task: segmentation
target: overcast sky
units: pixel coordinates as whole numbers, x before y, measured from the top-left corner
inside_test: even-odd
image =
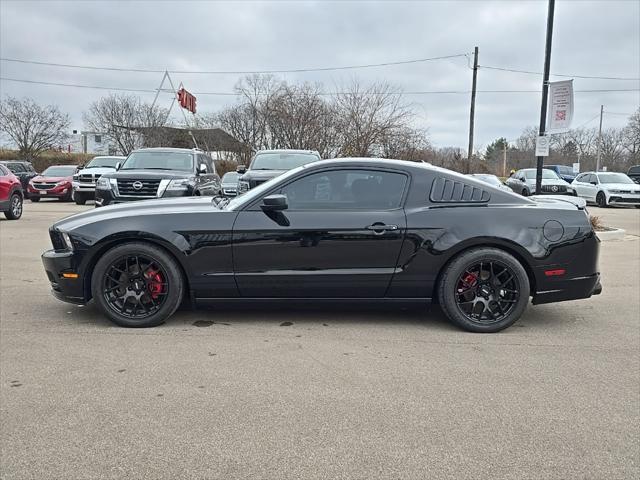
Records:
[[[391,62],[467,53],[479,46],[479,64],[542,72],[547,9],[547,1],[454,2],[282,1],[246,2],[126,1],[26,1],[0,0],[0,57],[56,63],[149,69],[234,71],[328,67]],[[640,78],[640,0],[570,1],[557,1],[551,71],[558,74]],[[500,135],[514,140],[525,126],[539,123],[541,76],[482,69],[478,73],[475,149],[482,148]],[[365,83],[383,79],[407,91],[469,91],[473,74],[464,56],[453,59],[357,70],[280,74],[286,81],[323,81],[328,91],[355,76]],[[467,147],[470,94],[431,94],[406,96],[415,106],[417,126],[428,128],[434,145]],[[160,83],[161,74],[76,69],[1,62],[1,76],[8,78],[122,88],[153,89]],[[0,94],[33,98],[38,102],[55,104],[72,116],[73,128],[82,129],[82,111],[107,91],[2,81]],[[640,106],[640,94],[636,92],[576,93],[574,125],[596,126],[600,105],[605,104],[604,127],[625,125],[627,115]],[[231,92],[239,75],[173,74],[174,81],[194,92]],[[640,89],[640,81],[574,79],[574,90],[607,89]],[[235,101],[233,96],[198,95],[198,111],[211,113]],[[532,93],[485,93],[481,90],[536,90]],[[162,97],[161,104],[169,107],[168,93]],[[154,93],[140,94],[151,102]]]

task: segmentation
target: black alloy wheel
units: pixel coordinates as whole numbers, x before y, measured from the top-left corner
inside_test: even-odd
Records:
[[[107,252],[97,263],[92,276],[92,290],[94,299],[106,315],[118,325],[129,327],[147,327],[162,324],[178,307],[183,297],[183,283],[181,271],[175,260],[167,253],[161,249],[152,245],[137,242],[118,246]]]
[[[20,194],[14,193],[10,199],[9,209],[5,213],[5,217],[10,220],[16,220],[21,218],[23,209],[23,200]]]
[[[455,258],[446,268],[439,285],[439,299],[444,312],[453,321],[466,330],[476,332],[496,332],[510,326],[521,316],[529,300],[530,286],[526,272],[520,262],[507,252],[493,248],[481,248],[470,250]]]
[[[522,196],[526,196],[525,197],[529,196],[529,192],[528,189],[524,188],[522,191]]]
[[[597,196],[596,197],[596,202],[598,206],[598,207],[605,208],[609,205],[607,205],[606,197],[604,193],[605,192],[598,192]]]

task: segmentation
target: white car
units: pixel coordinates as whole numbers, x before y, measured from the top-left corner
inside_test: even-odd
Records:
[[[122,163],[127,158],[123,156],[96,156],[85,166],[73,176],[72,188],[73,190],[72,197],[76,204],[80,205],[84,205],[87,200],[95,198],[95,189],[97,180],[102,174],[114,172],[118,163]]]
[[[600,207],[606,207],[610,205],[633,205],[640,209],[640,185],[634,183],[632,179],[623,173],[615,172],[585,172],[579,174],[572,183],[572,185],[578,196],[583,198],[589,202],[594,202]]]

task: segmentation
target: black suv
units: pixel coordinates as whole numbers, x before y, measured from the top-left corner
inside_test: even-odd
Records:
[[[629,177],[636,183],[640,184],[640,165],[636,165],[629,168],[627,175]]]
[[[30,161],[14,160],[2,160],[0,163],[6,167],[20,180],[25,197],[28,198],[28,186],[30,180],[38,175]]]
[[[177,148],[145,148],[132,151],[122,164],[117,165],[115,172],[103,174],[96,182],[95,207],[118,203],[139,200],[182,196],[219,195],[221,190],[219,177],[216,172],[214,163],[211,157],[201,150]]]
[[[238,195],[243,193],[256,186],[282,174],[286,171],[321,159],[320,155],[317,151],[309,150],[293,150],[284,149],[280,150],[264,150],[258,151],[252,159],[248,169],[242,165],[238,167],[238,173],[242,174],[238,182]]]

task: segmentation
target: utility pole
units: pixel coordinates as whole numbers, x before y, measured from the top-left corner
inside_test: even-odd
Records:
[[[596,168],[596,172],[600,171],[601,149],[601,136],[602,132],[603,112],[603,105],[601,105],[600,116],[599,127],[598,138],[597,151]]]
[[[467,173],[471,173],[471,160],[473,152],[474,126],[475,107],[476,91],[477,80],[478,60],[478,48],[477,45],[474,49],[474,63],[473,70],[472,91],[470,113],[469,140],[468,154],[467,165]]]
[[[546,123],[548,96],[551,53],[554,15],[555,0],[549,0],[548,9],[545,55],[544,69],[542,89],[542,96],[539,131],[539,136],[545,135],[546,129]],[[536,180],[536,194],[541,194],[542,173],[544,157],[538,155],[537,159]]]
[[[503,177],[506,177],[507,165],[507,142],[504,142],[503,145]]]

